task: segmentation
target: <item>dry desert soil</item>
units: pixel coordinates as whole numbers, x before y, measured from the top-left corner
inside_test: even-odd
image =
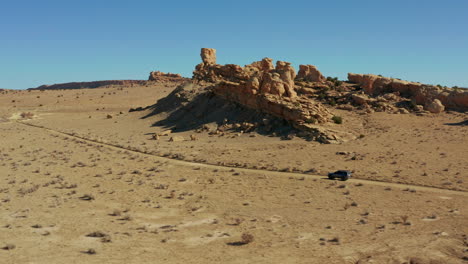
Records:
[[[129,112],[130,108],[152,105],[175,89],[175,83],[154,83],[146,85],[127,87],[114,86],[96,89],[31,91],[5,91],[0,93],[0,263],[468,263],[468,114],[448,111],[440,114],[391,114],[380,112],[365,115],[336,109],[331,110],[345,118],[341,128],[362,136],[358,139],[341,144],[321,144],[296,137],[286,141],[277,136],[253,132],[216,134],[191,130],[176,131],[155,141],[153,137],[169,128],[153,125],[166,117],[163,113],[152,115],[150,110]],[[338,169],[348,169],[354,172],[353,178],[345,182],[328,180],[325,174]]]

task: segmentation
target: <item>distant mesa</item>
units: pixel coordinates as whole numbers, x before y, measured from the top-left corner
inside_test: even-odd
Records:
[[[46,85],[42,85],[38,87],[27,89],[30,90],[49,90],[72,89],[90,89],[113,85],[142,85],[147,82],[143,80],[105,80],[103,81],[80,82],[60,83],[61,84]]]
[[[155,81],[164,83],[169,82],[182,83],[187,81],[188,79],[183,77],[179,74],[168,73],[164,73],[159,71],[154,71],[150,73],[148,80],[107,80],[100,81],[82,82],[76,82],[64,83],[49,85],[42,85],[36,88],[31,88],[27,90],[49,90],[72,89],[88,89],[99,88],[109,86],[124,86],[141,85],[145,85],[149,82]]]

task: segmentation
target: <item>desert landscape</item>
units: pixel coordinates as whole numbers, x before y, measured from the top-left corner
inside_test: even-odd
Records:
[[[36,90],[0,90],[0,263],[437,263],[466,263],[468,259],[468,122],[468,91],[460,88],[439,87],[368,74],[349,74],[345,81],[323,76],[315,66],[302,64],[297,72],[289,63],[266,58],[243,67],[234,64],[218,65],[215,49],[201,49],[202,62],[195,67],[193,79],[170,73],[152,72],[147,80],[77,83],[39,86]],[[349,181],[329,180],[326,174],[337,170],[350,170],[353,174]]]

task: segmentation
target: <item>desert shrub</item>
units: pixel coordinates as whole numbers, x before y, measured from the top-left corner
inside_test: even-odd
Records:
[[[342,124],[343,120],[342,117],[338,116],[333,116],[332,119],[334,123],[338,124]]]
[[[32,119],[34,116],[34,114],[30,112],[23,112],[20,114],[21,118],[26,119]]]
[[[305,122],[310,124],[314,124],[318,121],[314,118],[308,118],[310,119],[306,119]]]
[[[254,238],[254,236],[250,234],[246,233],[243,233],[241,237],[242,241],[240,241],[244,244],[248,244],[252,242],[253,242]]]
[[[326,93],[322,92],[318,95],[318,99],[320,100],[324,100],[327,96]]]
[[[338,77],[327,77],[327,81],[329,81],[333,83],[335,87],[335,88],[342,85],[343,82],[338,79]]]

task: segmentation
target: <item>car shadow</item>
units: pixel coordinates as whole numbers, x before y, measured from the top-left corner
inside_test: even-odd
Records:
[[[454,126],[468,126],[468,120],[463,121],[454,123],[446,123],[443,125]]]

